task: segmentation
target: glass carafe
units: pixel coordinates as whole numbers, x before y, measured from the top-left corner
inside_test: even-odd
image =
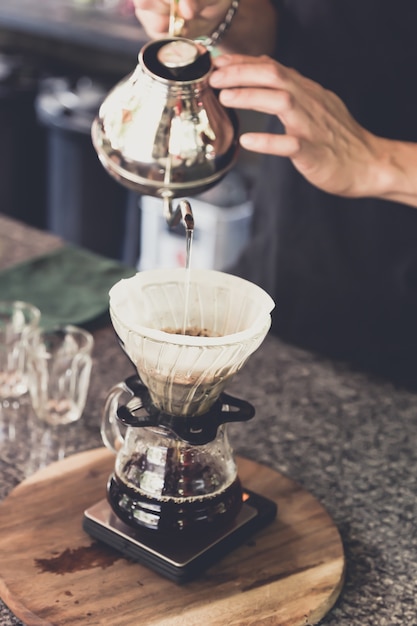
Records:
[[[241,487],[233,454],[227,435],[226,424],[218,424],[214,434],[211,428],[202,437],[200,428],[190,431],[196,433],[194,439],[205,442],[196,445],[182,438],[173,429],[162,425],[152,426],[141,426],[141,421],[151,421],[153,417],[146,413],[135,419],[134,415],[143,407],[143,400],[134,394],[136,382],[128,380],[115,386],[109,393],[105,407],[102,424],[102,438],[107,447],[116,454],[115,469],[108,482],[108,499],[116,515],[130,526],[170,534],[186,531],[191,532],[205,530],[215,531],[230,526],[242,506]],[[254,413],[248,404],[243,411],[237,410],[243,419],[249,419]],[[234,399],[230,396],[225,396],[228,402],[225,413],[229,411]],[[235,411],[230,414],[231,419],[237,419]]]

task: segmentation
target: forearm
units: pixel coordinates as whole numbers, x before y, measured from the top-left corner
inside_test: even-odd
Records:
[[[290,158],[294,166],[309,182],[328,193],[352,198],[372,197],[401,202],[417,208],[417,144],[378,137],[359,125],[337,95],[291,69],[267,57],[251,57],[247,55],[223,55],[214,60],[217,68],[210,78],[212,86],[220,90],[220,100],[225,106],[256,111],[278,117],[285,128],[285,134],[247,132],[240,139],[244,148],[261,153]]]
[[[417,208],[417,144],[409,142],[390,140],[378,137],[373,137],[375,159],[370,166],[370,174],[363,190],[359,187],[355,195],[362,195],[389,200],[406,204]]]

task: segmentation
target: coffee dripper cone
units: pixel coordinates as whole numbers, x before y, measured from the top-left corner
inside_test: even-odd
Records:
[[[267,293],[252,283],[232,275],[212,270],[187,270],[179,268],[171,270],[154,270],[138,273],[133,277],[119,281],[110,291],[110,312],[112,323],[125,351],[135,366],[155,405],[161,410],[172,415],[195,416],[206,413],[218,397],[232,376],[238,372],[253,352],[260,346],[270,327],[271,320],[270,313],[275,304]]]

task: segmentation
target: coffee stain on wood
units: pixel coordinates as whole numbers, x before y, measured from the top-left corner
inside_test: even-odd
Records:
[[[110,548],[102,544],[95,542],[92,545],[73,549],[67,548],[63,552],[49,558],[38,558],[34,560],[37,569],[42,572],[47,572],[60,575],[96,568],[106,569],[114,564],[118,560],[122,558],[121,554]]]

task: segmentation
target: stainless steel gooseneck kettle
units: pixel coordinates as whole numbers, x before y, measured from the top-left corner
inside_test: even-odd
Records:
[[[92,128],[93,144],[105,169],[122,184],[139,193],[163,198],[164,212],[169,223],[172,214],[172,199],[198,194],[213,186],[229,171],[236,161],[238,146],[237,120],[234,112],[223,107],[208,82],[212,67],[210,52],[197,42],[178,36],[147,43],[139,53],[139,61],[135,70],[112,89],[103,102]]]

